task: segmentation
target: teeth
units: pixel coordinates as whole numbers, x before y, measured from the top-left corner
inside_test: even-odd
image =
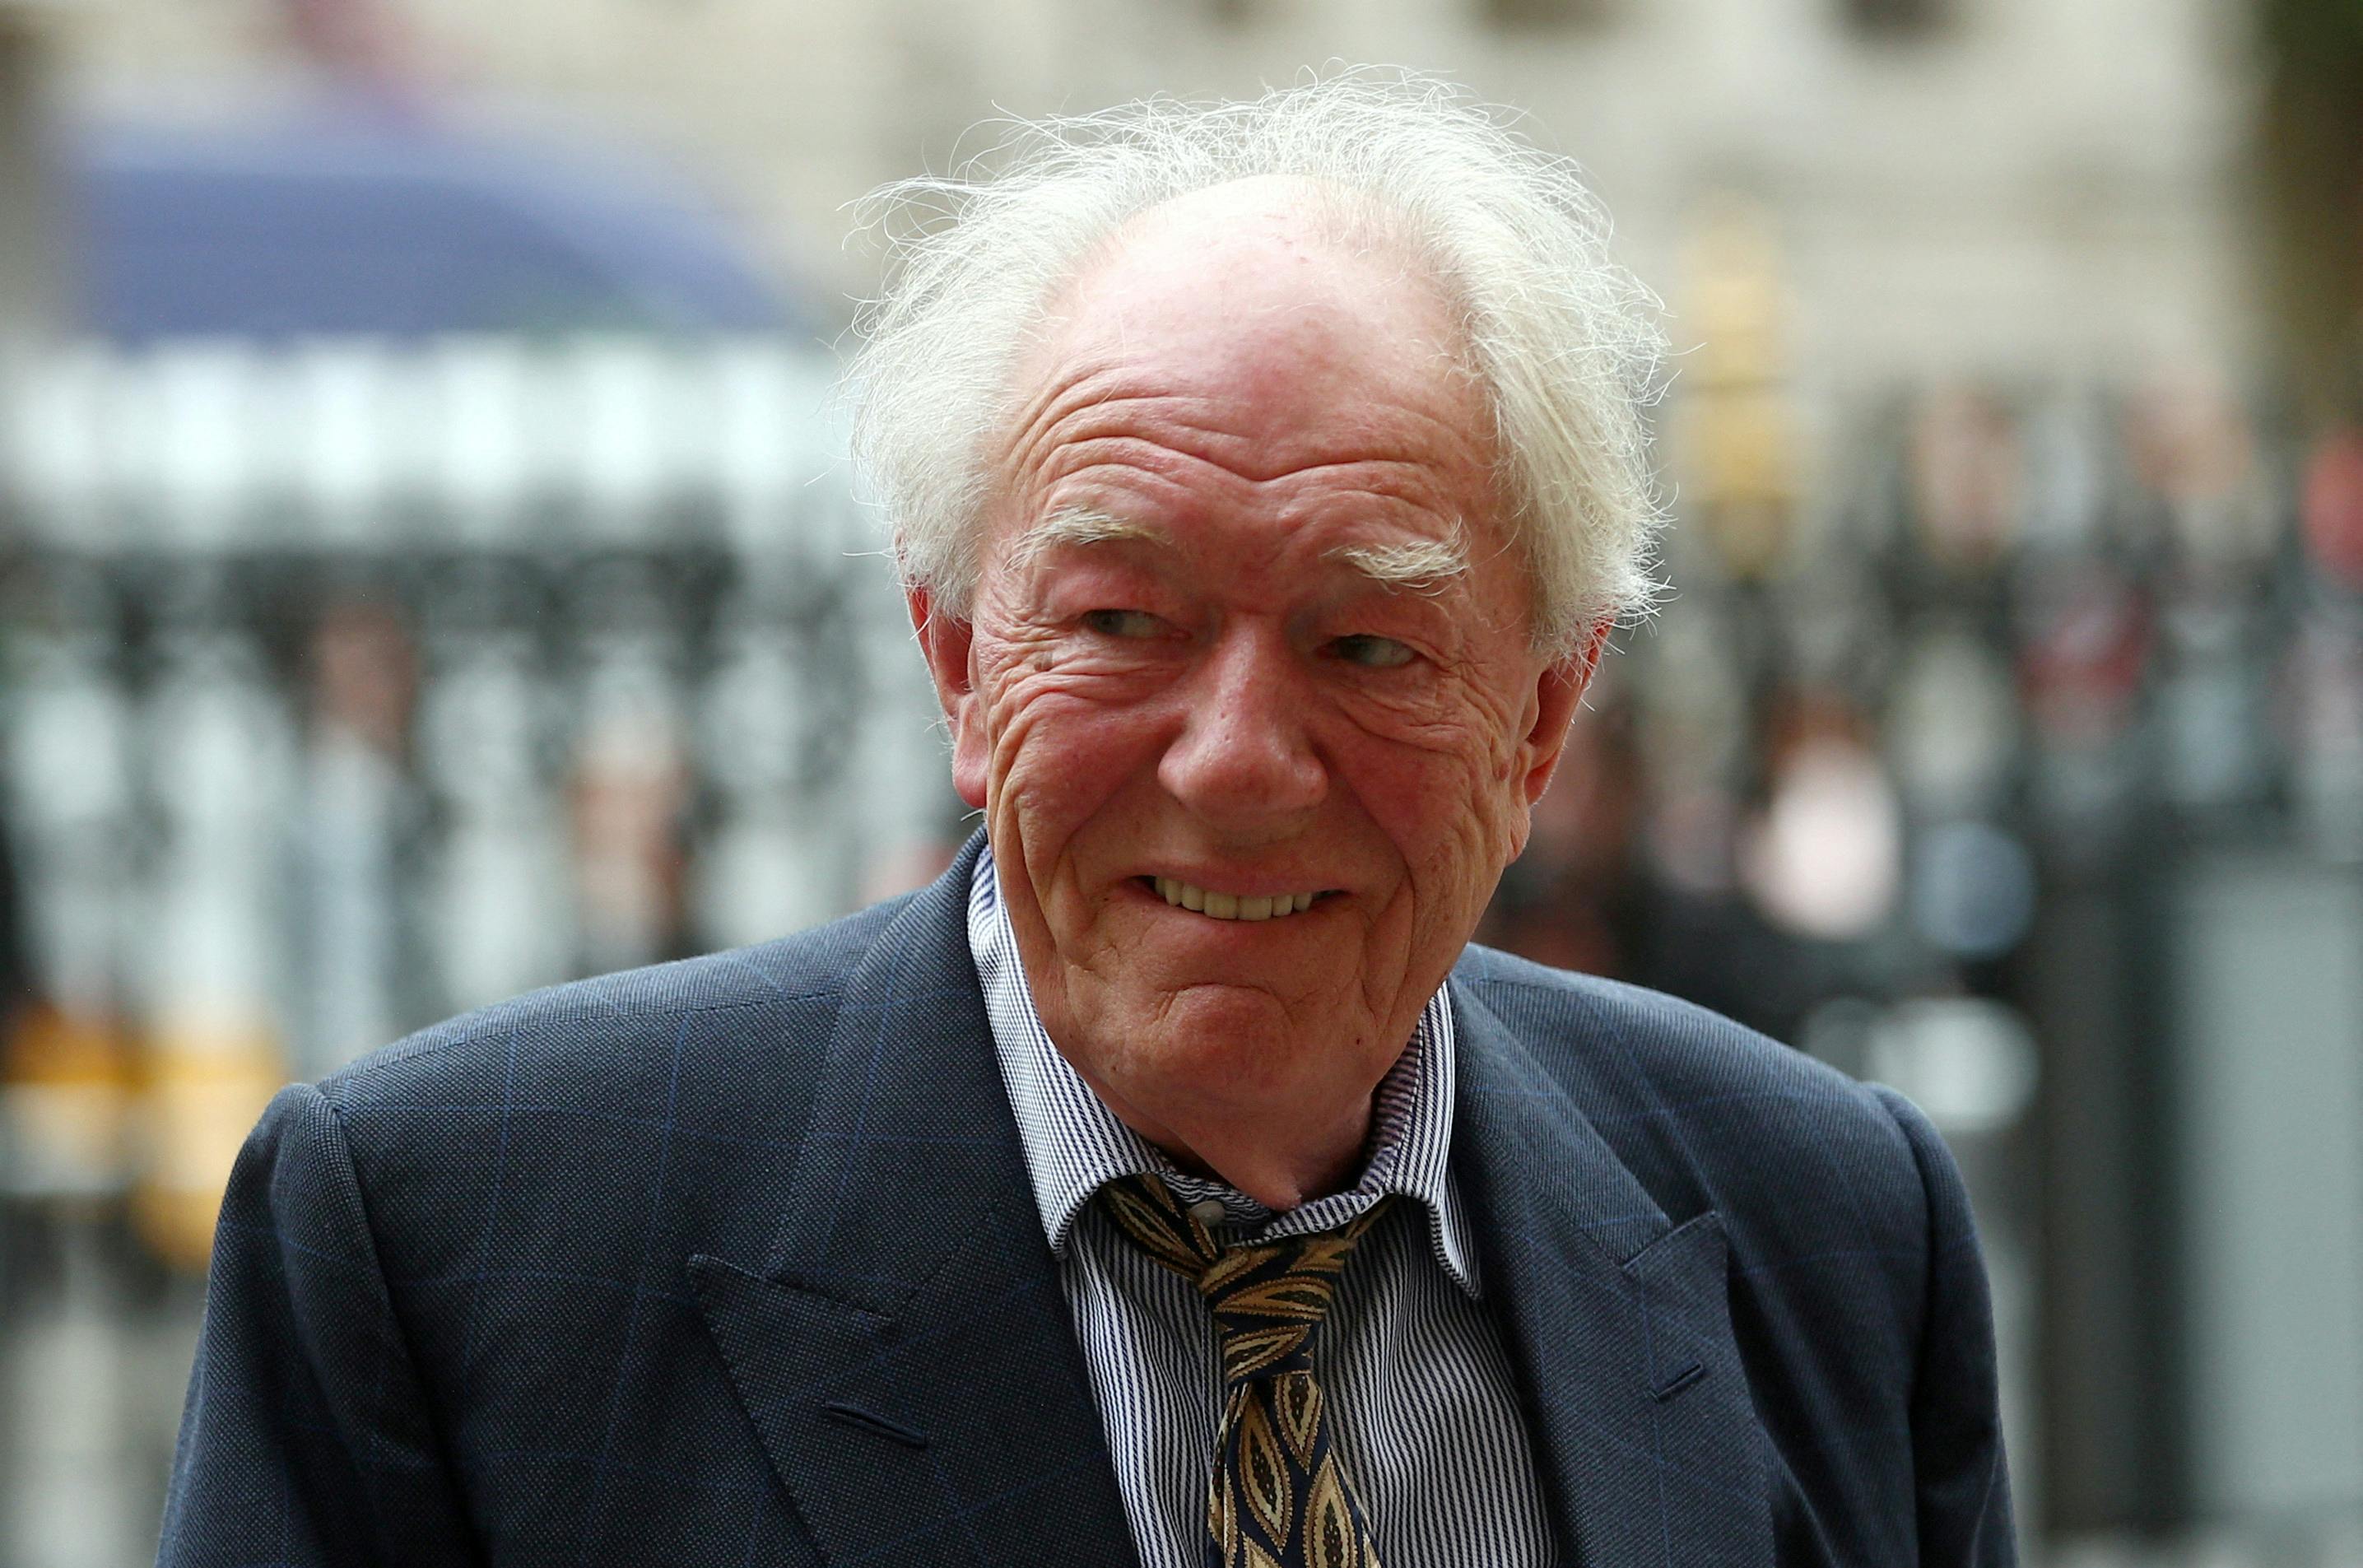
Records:
[[[1288,895],[1243,896],[1210,891],[1171,878],[1160,876],[1153,880],[1157,891],[1169,904],[1226,920],[1262,921],[1309,909],[1318,895],[1313,891]]]

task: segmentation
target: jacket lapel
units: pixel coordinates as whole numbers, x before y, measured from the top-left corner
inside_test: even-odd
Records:
[[[771,1256],[755,1265],[704,1256],[690,1261],[702,1311],[747,1413],[817,1544],[833,1562],[888,1565],[999,1562],[1100,1565],[1131,1559],[1133,1545],[1054,1264],[1041,1230],[966,941],[965,906],[975,841],[949,873],[907,905],[853,972],[816,1089],[814,1117],[790,1185],[791,1203]]]
[[[1465,984],[1452,986],[1459,1047],[1454,1165],[1481,1240],[1484,1289],[1528,1396],[1537,1457],[1563,1544],[1573,1561],[1592,1565],[1770,1562],[1773,1554],[1762,1441],[1729,1322],[1725,1233],[1712,1211],[1675,1226],[1519,1040]]]

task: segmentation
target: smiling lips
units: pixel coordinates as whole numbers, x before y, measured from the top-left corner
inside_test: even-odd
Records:
[[[1263,921],[1308,909],[1318,895],[1316,892],[1247,896],[1210,891],[1171,877],[1159,876],[1153,879],[1155,889],[1168,904],[1223,920]]]

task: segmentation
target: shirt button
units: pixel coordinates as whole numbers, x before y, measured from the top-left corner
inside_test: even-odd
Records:
[[[1209,1198],[1189,1206],[1189,1212],[1201,1225],[1211,1228],[1224,1221],[1226,1217],[1226,1210],[1219,1200]]]

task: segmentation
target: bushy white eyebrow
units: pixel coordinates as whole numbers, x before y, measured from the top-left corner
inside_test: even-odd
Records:
[[[1021,573],[1030,571],[1043,554],[1059,548],[1122,542],[1166,543],[1165,535],[1153,528],[1088,509],[1071,508],[1057,512],[1027,530],[1012,544],[1008,558],[1009,568]]]
[[[1432,595],[1470,570],[1464,527],[1456,521],[1449,536],[1442,539],[1417,539],[1388,544],[1347,544],[1326,552],[1326,559],[1348,566],[1382,586],[1403,592]],[[1074,508],[1057,512],[1027,530],[1010,549],[1009,564],[1015,571],[1029,571],[1044,554],[1055,549],[1108,543],[1170,544],[1168,535],[1154,528],[1087,509]]]
[[[1442,539],[1420,539],[1383,545],[1344,545],[1327,552],[1327,558],[1348,565],[1382,585],[1401,591],[1432,595],[1470,570],[1464,527],[1456,520],[1449,537]]]

